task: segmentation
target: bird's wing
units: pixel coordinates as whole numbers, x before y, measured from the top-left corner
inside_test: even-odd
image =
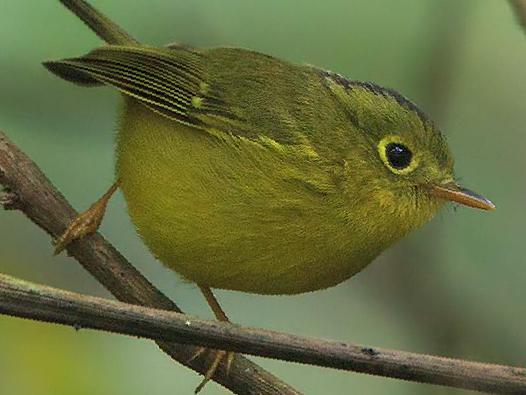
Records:
[[[123,93],[136,99],[163,116],[197,127],[204,126],[200,115],[210,113],[235,118],[233,114],[227,112],[228,107],[206,82],[201,55],[197,52],[182,48],[155,48],[139,46],[107,46],[96,49],[82,57],[47,62],[43,63],[50,71],[67,80],[85,86],[93,86],[103,84],[111,85]]]
[[[85,86],[109,85],[134,98],[156,112],[175,121],[199,128],[215,135],[219,133],[243,138],[274,150],[290,160],[296,160],[311,171],[300,179],[312,190],[319,190],[321,185],[333,185],[329,176],[320,170],[328,167],[319,165],[325,156],[313,142],[312,134],[319,128],[312,120],[330,120],[330,107],[324,104],[321,84],[316,84],[317,74],[309,73],[302,68],[259,53],[241,49],[225,48],[199,52],[186,47],[156,48],[141,46],[111,46],[96,49],[85,56],[43,63],[49,70],[66,80]],[[320,92],[312,91],[319,86]],[[320,183],[316,177],[325,180]]]
[[[64,79],[85,86],[109,85],[138,100],[154,111],[171,119],[206,130],[217,130],[253,140],[267,139],[286,144],[309,144],[304,140],[316,129],[312,120],[321,118],[328,114],[323,105],[323,92],[312,90],[325,88],[318,83],[319,77],[304,67],[292,65],[270,56],[243,49],[223,48],[201,51],[182,46],[163,48],[140,46],[121,46],[111,45],[96,49],[85,56],[43,63],[49,70]]]

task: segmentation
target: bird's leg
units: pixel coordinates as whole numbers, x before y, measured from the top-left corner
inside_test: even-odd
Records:
[[[214,375],[220,363],[226,358],[226,368],[227,376],[230,371],[234,359],[235,353],[221,350],[216,350],[214,360],[207,371],[203,380],[196,389],[194,393],[198,393]],[[198,285],[207,302],[212,310],[217,320],[224,322],[230,322],[226,314],[219,304],[219,303],[209,287]],[[192,360],[198,357],[206,351],[206,347],[200,347],[196,353],[192,358]]]
[[[56,240],[54,253],[58,254],[62,251],[73,241],[81,238],[85,236],[96,232],[100,225],[104,216],[108,202],[119,186],[119,181],[116,181],[105,193],[105,194],[94,203],[85,211],[78,215],[70,224],[64,233]]]

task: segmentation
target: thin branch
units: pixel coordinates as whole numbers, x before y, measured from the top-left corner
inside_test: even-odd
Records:
[[[45,176],[35,163],[9,140],[6,135],[0,132],[0,183],[6,189],[6,193],[0,200],[6,209],[16,209],[21,211],[33,222],[43,229],[55,239],[63,233],[69,223],[76,217],[77,213]],[[68,248],[68,253],[72,256],[106,288],[119,300],[127,303],[152,307],[160,309],[182,312],[173,302],[157,289],[110,244],[99,233],[72,243]],[[225,369],[221,367],[214,376],[214,380],[237,394],[246,395],[258,394],[279,395],[296,395],[300,393],[246,358],[237,356],[227,378]],[[196,351],[195,347],[162,341],[157,341],[158,346],[174,359],[200,373],[206,372],[211,361],[206,358],[198,358],[191,360]]]
[[[526,0],[510,0],[510,2],[516,14],[517,18],[524,29],[526,30]]]
[[[236,325],[214,321],[206,321],[175,312],[159,310],[83,295],[26,282],[4,275],[0,275],[0,313],[42,321],[69,325],[77,328],[89,328],[147,338],[159,341],[195,344],[289,361],[360,372],[402,379],[501,394],[526,394],[526,369],[522,368],[478,363],[459,360],[363,346],[328,340],[317,339],[259,329],[245,328]]]

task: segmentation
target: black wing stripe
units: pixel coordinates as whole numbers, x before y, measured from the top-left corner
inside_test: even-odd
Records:
[[[185,64],[175,63],[164,63],[155,57],[151,57],[143,56],[143,54],[137,54],[137,56],[133,56],[133,54],[122,53],[122,54],[118,53],[111,60],[119,60],[126,64],[140,64],[147,69],[152,71],[157,75],[164,75],[166,74],[180,79],[186,83],[191,83],[192,81],[197,84],[202,83],[202,78],[196,75],[197,74],[183,65]],[[109,60],[106,58],[100,58],[103,59]]]
[[[193,96],[199,87],[201,83],[195,83],[188,81],[185,77],[173,72],[167,68],[162,69],[162,68],[153,66],[152,64],[149,64],[138,59],[133,65],[126,63],[126,67],[132,68],[137,71],[149,77],[153,76],[151,75],[159,76],[159,80],[167,81],[165,82],[173,88],[179,89],[183,91],[190,92]]]
[[[142,69],[127,65],[114,61],[103,61],[97,63],[100,69],[108,72],[117,71],[124,76],[128,76],[130,81],[134,81],[136,80],[144,86],[148,87],[150,85],[155,86],[167,94],[165,95],[177,97],[182,99],[187,98],[191,98],[193,96],[193,92],[180,85],[173,84],[173,81],[167,80],[154,80],[148,77],[152,74],[145,73],[141,71]]]
[[[95,68],[82,64],[76,64],[77,68],[86,72],[95,78],[103,82],[114,86],[125,93],[127,93],[136,98],[152,105],[156,105],[164,108],[174,113],[184,115],[186,112],[188,103],[175,102],[167,98],[166,95],[150,86],[146,84],[141,83],[136,79],[128,78],[120,74],[109,72],[107,72],[99,67]]]
[[[206,84],[202,54],[186,50],[165,49],[144,47],[107,46],[95,50],[82,57],[47,63],[49,69],[62,77],[75,82],[94,85],[96,81],[113,86],[123,93],[140,101],[153,110],[165,116],[193,126],[203,126],[207,115],[236,119],[234,115],[227,111],[227,106],[217,89]]]

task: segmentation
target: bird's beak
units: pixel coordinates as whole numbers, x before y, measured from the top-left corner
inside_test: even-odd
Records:
[[[495,206],[492,202],[481,195],[468,189],[464,188],[453,182],[449,182],[444,184],[434,185],[431,188],[431,194],[439,198],[458,203],[467,206],[484,210],[495,210]]]

